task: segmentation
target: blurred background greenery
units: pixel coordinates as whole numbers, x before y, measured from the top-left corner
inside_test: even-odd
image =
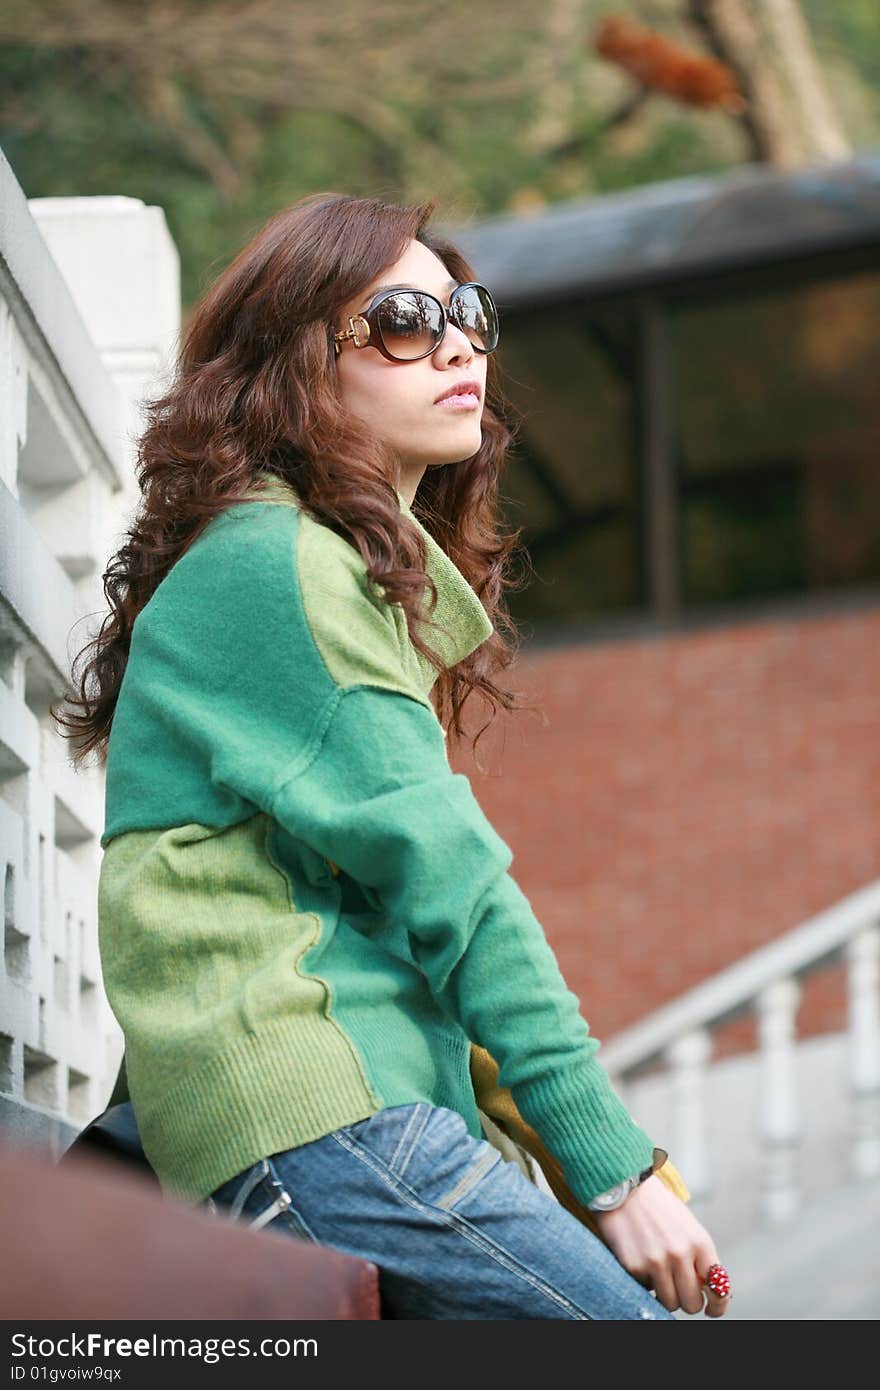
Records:
[[[628,73],[596,53],[595,33],[604,16],[621,12],[693,49],[708,49],[704,17],[713,7],[680,0],[646,0],[629,5],[598,0],[483,0],[479,7],[461,0],[338,0],[332,5],[313,0],[6,0],[0,15],[0,143],[27,196],[127,194],[161,206],[182,256],[184,313],[219,268],[276,209],[315,189],[334,189],[404,200],[439,199],[441,220],[452,222],[504,211],[525,211],[568,198],[747,163],[757,157],[744,124],[722,109],[689,107],[658,92],[645,101]],[[856,149],[880,144],[880,28],[876,0],[802,0],[812,45],[847,138]]]

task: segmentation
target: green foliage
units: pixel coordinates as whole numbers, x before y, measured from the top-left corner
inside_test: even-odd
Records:
[[[608,4],[587,0],[576,18],[577,41],[560,35],[530,0],[488,0],[478,14],[463,0],[453,0],[441,11],[424,0],[383,12],[375,24],[357,6],[343,1],[331,11],[304,0],[292,15],[284,3],[264,11],[275,28],[243,56],[240,6],[212,6],[213,30],[205,35],[205,7],[193,4],[191,35],[182,19],[180,48],[168,48],[167,29],[120,27],[120,5],[80,0],[69,7],[70,33],[57,29],[57,8],[23,10],[21,0],[11,0],[8,22],[0,21],[0,142],[27,196],[127,194],[162,207],[181,255],[184,305],[189,306],[212,275],[274,211],[311,191],[335,189],[412,201],[434,196],[448,222],[686,175],[721,170],[751,157],[739,125],[721,114],[686,110],[658,95],[619,125],[611,119],[635,89],[627,78],[611,69],[590,49],[593,26]],[[880,31],[875,0],[851,0],[831,6],[804,0],[820,53],[845,66],[860,88],[870,83],[879,123]],[[644,2],[629,10],[647,22],[682,32],[682,6]],[[219,80],[216,53],[226,51],[230,62]]]
[[[803,10],[809,24],[816,48],[821,58],[833,53],[844,61],[867,83],[872,92],[876,110],[880,105],[880,10],[875,0],[837,0],[832,5],[826,0],[801,0]]]
[[[591,164],[591,170],[596,190],[605,192],[677,177],[721,171],[749,157],[743,140],[740,161],[733,159],[727,147],[711,138],[709,124],[705,116],[684,116],[673,110],[673,114],[658,125],[642,149],[628,156],[613,153],[606,145],[599,144]]]

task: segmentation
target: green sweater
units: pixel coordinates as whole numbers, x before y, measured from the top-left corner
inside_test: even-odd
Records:
[[[403,609],[381,598],[354,546],[307,514],[291,489],[274,480],[260,499],[234,504],[212,522],[166,576],[136,619],[109,742],[99,895],[99,943],[106,994],[125,1037],[128,1086],[147,1156],[167,1194],[196,1202],[264,1155],[295,1147],[390,1106],[422,1100],[459,1111],[474,1138],[483,1138],[469,1067],[471,1042],[492,1053],[522,1115],[560,1162],[572,1191],[583,1202],[652,1163],[653,1142],[631,1117],[596,1057],[598,1047],[523,891],[509,873],[513,853],[485,818],[466,776],[451,771],[441,726],[428,695],[437,674],[409,640]],[[424,537],[445,635],[426,627],[426,640],[452,664],[490,636],[492,625],[476,593],[398,493],[403,512]]]

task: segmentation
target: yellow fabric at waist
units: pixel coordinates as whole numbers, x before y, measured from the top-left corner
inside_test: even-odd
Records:
[[[521,1116],[510,1090],[498,1085],[499,1066],[487,1050],[476,1044],[471,1044],[470,1069],[477,1105],[501,1130],[530,1154],[540,1166],[557,1200],[579,1220],[601,1238],[601,1233],[593,1213],[574,1196],[565,1179],[561,1165],[543,1143],[537,1133]],[[668,1158],[655,1173],[683,1202],[690,1201],[691,1194],[676,1166]]]

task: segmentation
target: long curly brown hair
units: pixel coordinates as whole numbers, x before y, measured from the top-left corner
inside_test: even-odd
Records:
[[[433,200],[413,206],[326,192],[311,194],[273,215],[209,287],[187,321],[172,383],[163,395],[145,404],[147,427],[138,440],[135,472],[142,496],[134,522],[101,578],[111,612],[72,664],[72,683],[80,692],[63,697],[79,714],[50,707],[64,737],[73,740],[76,765],[93,749],[103,763],[136,619],[164,577],[219,512],[259,493],[258,473],[268,473],[291,485],[307,511],[359,549],[369,575],[405,612],[411,640],[439,672],[431,698],[453,746],[463,737],[462,710],[467,697],[478,690],[493,711],[472,741],[474,746],[499,709],[534,708],[493,680],[513,659],[522,639],[503,601],[503,589],[522,586],[511,574],[513,558],[527,560],[517,532],[500,530],[496,503],[503,463],[520,425],[500,388],[498,363],[489,355],[480,447],[472,459],[425,471],[411,509],[472,585],[493,624],[495,632],[471,655],[448,669],[418,630],[433,610],[437,590],[427,573],[423,539],[401,512],[391,451],[339,399],[332,335],[339,308],[402,255],[410,241],[417,238],[437,255],[459,283],[478,278],[454,244],[426,227],[437,205]],[[422,611],[425,590],[431,593],[430,609]]]

